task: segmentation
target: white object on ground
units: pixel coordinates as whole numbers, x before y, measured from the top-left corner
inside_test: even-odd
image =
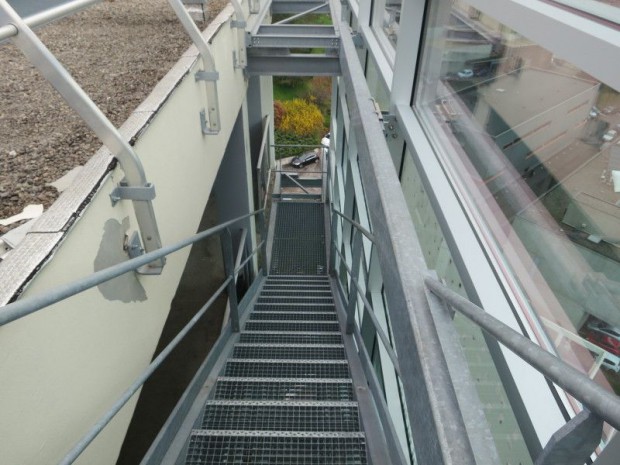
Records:
[[[26,235],[32,228],[34,224],[36,219],[33,219],[11,230],[2,236],[0,239],[7,246],[11,249],[13,249],[24,239]]]
[[[7,226],[22,220],[27,219],[31,219],[39,217],[42,214],[44,209],[42,204],[38,204],[34,205],[29,205],[25,207],[21,213],[12,216],[4,219],[0,219],[0,225]]]
[[[80,164],[69,171],[57,180],[47,184],[49,186],[56,188],[58,192],[62,192],[68,188],[72,184],[74,180],[83,168]]]
[[[614,192],[619,193],[620,191],[620,171],[616,170],[612,170],[611,175],[613,183],[614,188]]]

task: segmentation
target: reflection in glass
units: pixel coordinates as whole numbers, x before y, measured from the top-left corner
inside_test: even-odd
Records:
[[[480,11],[459,0],[447,1],[434,2],[425,36],[422,78],[416,90],[415,109],[451,155],[450,164],[483,222],[485,234],[493,240],[501,252],[500,262],[517,281],[522,292],[526,319],[542,344],[607,387],[620,393],[620,194],[620,93]]]
[[[385,6],[383,10],[383,15],[381,19],[381,26],[391,44],[395,46],[397,42],[399,32],[399,28],[402,0],[385,0]]]

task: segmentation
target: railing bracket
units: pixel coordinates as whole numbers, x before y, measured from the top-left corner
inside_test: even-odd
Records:
[[[208,123],[206,116],[206,111],[201,109],[200,114],[200,121],[202,132],[205,135],[214,135],[220,133],[218,132],[220,131],[211,129],[211,128]]]
[[[121,181],[118,186],[114,188],[110,196],[112,202],[112,206],[114,206],[121,200],[144,201],[151,201],[156,197],[154,184],[150,183],[147,183],[143,186],[129,186],[126,181]]]
[[[219,78],[219,73],[216,71],[210,71],[212,72],[204,71],[197,71],[195,74],[195,81],[208,81],[213,82],[218,80]]]
[[[388,113],[382,112],[380,119],[383,125],[383,131],[386,137],[397,138],[398,136],[398,126],[395,115]]]
[[[140,239],[140,236],[137,231],[134,231],[130,237],[126,239],[123,249],[126,251],[130,259],[138,257],[144,254],[145,252]]]

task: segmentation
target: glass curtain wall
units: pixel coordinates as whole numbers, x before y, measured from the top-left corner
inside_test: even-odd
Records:
[[[518,286],[530,325],[538,330],[538,342],[609,389],[620,392],[620,90],[598,80],[585,70],[562,58],[487,14],[460,0],[438,0],[432,2],[427,17],[419,79],[412,106],[455,177],[460,192],[472,208],[475,217],[500,264],[502,273]]]

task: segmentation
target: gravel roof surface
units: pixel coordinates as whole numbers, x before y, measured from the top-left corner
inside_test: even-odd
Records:
[[[166,0],[117,0],[103,2],[87,10],[43,27],[36,32],[45,45],[50,49],[112,122],[118,128],[150,92],[191,43]],[[55,188],[47,185],[61,177],[76,166],[84,164],[101,145],[100,141],[42,77],[13,44],[0,45],[0,219],[19,213],[28,204],[43,204],[46,210],[59,195]],[[208,21],[215,17],[228,2],[224,0],[216,0],[208,4]],[[6,227],[0,226],[0,235],[17,224]],[[201,29],[207,24],[197,23]]]

